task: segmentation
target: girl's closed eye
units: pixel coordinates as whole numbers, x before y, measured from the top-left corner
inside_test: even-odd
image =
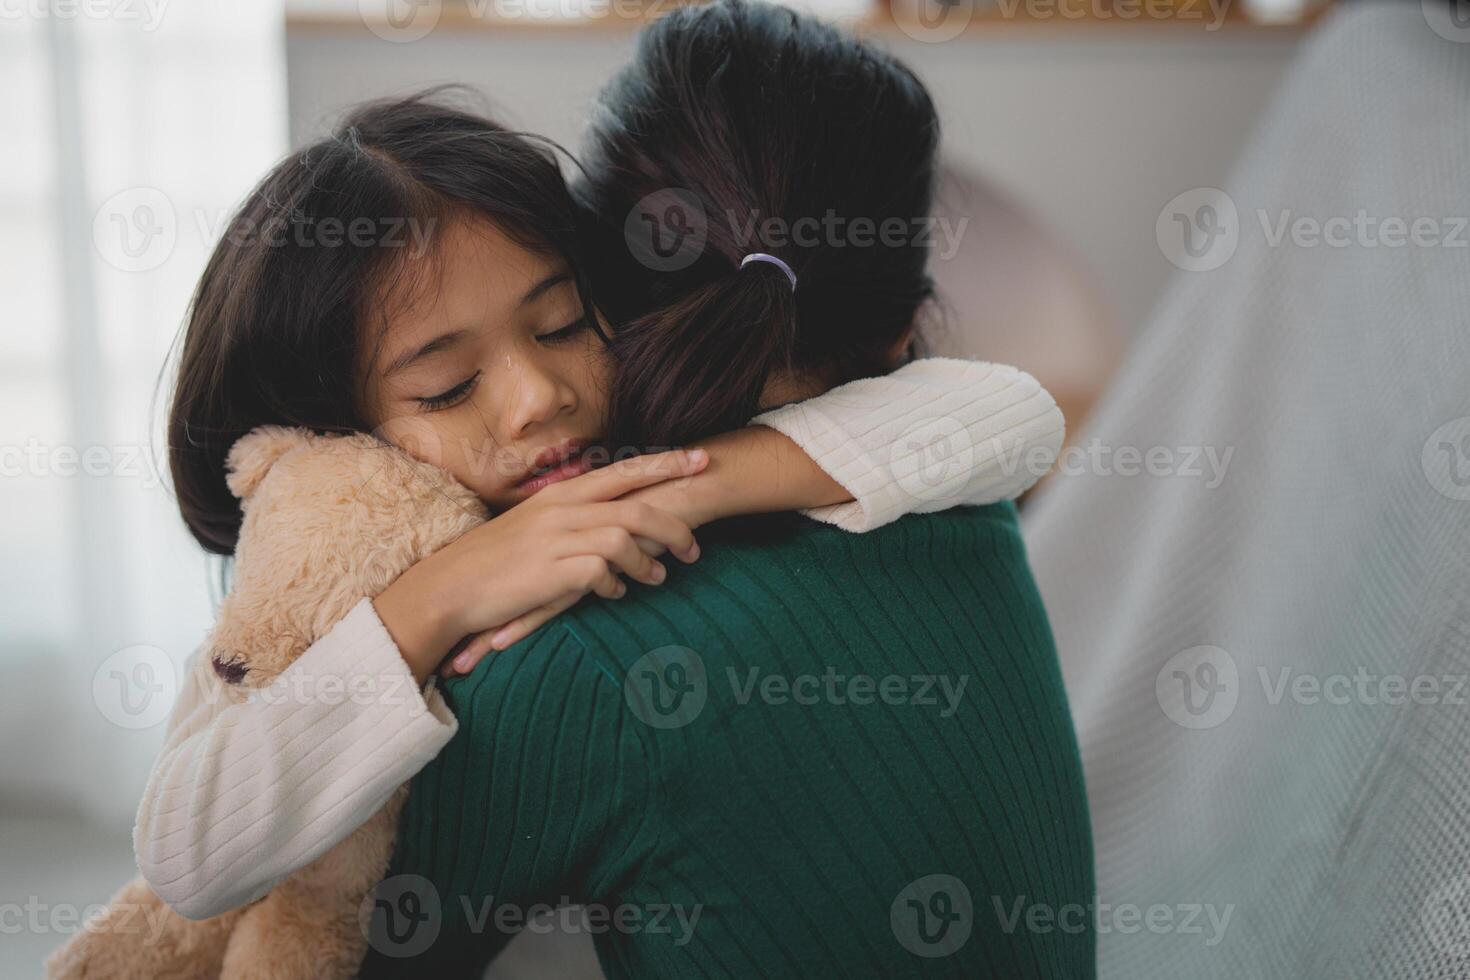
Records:
[[[440,393],[434,395],[417,397],[413,399],[427,410],[432,411],[448,408],[464,399],[473,389],[483,373],[477,370],[471,377]]]
[[[554,344],[567,342],[592,326],[591,317],[585,313],[576,320],[556,330],[543,334],[537,335],[537,339],[544,343]]]
[[[437,394],[415,397],[414,401],[420,404],[425,410],[434,411],[446,409],[459,403],[474,389],[484,372],[477,371],[474,375],[446,390]],[[592,326],[591,317],[585,314],[577,319],[556,330],[535,336],[538,341],[548,344],[559,344],[569,342]]]

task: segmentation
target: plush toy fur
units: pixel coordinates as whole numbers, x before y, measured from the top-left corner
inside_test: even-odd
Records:
[[[324,436],[267,425],[238,440],[229,457],[229,487],[242,502],[244,517],[236,550],[232,585],[206,647],[189,668],[200,672],[212,695],[243,702],[251,689],[266,687],[365,596],[376,596],[405,569],[488,518],[482,502],[451,477],[365,435]],[[116,893],[106,912],[47,960],[47,975],[55,980],[209,980],[313,980],[352,977],[367,950],[367,931],[359,919],[360,906],[387,870],[406,785],[369,821],[324,856],[285,879],[265,897],[242,909],[202,921],[187,920],[169,910],[140,877]]]

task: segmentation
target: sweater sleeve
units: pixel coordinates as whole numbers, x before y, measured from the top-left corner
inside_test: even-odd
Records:
[[[1065,435],[1064,419],[1052,396],[1029,374],[1009,365],[949,358],[917,359],[889,375],[853,381],[808,400],[785,405],[758,415],[750,423],[770,426],[793,440],[855,498],[850,502],[802,511],[807,516],[852,532],[870,531],[909,513],[935,512],[962,505],[984,505],[1018,497],[1054,466]]]
[[[359,827],[450,740],[458,726],[433,681],[421,691],[369,600],[365,599],[266,688],[237,703],[215,677],[207,650],[194,653],[172,715],[165,744],[148,780],[134,830],[134,849],[140,869],[153,890],[181,915],[194,920],[220,914],[260,898],[284,877],[319,857]]]

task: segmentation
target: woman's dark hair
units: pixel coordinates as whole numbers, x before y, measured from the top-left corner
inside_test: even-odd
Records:
[[[583,157],[584,177],[572,190],[586,211],[599,306],[616,323],[612,347],[619,364],[611,407],[610,438],[623,445],[671,445],[744,425],[755,412],[765,382],[776,371],[817,372],[832,384],[892,370],[891,354],[933,292],[925,231],[936,180],[939,125],[930,97],[917,77],[895,58],[804,15],[770,4],[717,0],[669,13],[642,33],[634,59],[601,93]],[[740,270],[743,255],[764,252],[784,259],[799,279],[794,292],[780,267],[762,261]]]
[[[288,156],[260,182],[230,221],[206,266],[187,317],[167,429],[170,470],[181,514],[196,539],[211,553],[232,553],[242,515],[225,482],[226,453],[239,437],[262,423],[299,426],[319,431],[367,430],[359,401],[366,344],[375,342],[368,323],[386,320],[385,296],[403,297],[422,273],[427,251],[457,216],[479,216],[527,248],[558,253],[570,264],[585,303],[588,297],[577,253],[578,218],[550,143],[509,130],[445,100],[446,90],[440,88],[414,97],[368,103],[351,112],[330,135]]]

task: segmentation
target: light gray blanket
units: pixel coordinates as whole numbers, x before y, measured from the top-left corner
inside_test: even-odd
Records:
[[[1036,503],[1025,525],[1033,561],[1056,631],[1087,766],[1098,864],[1101,975],[1106,978],[1432,978],[1470,975],[1470,531],[1470,28],[1417,3],[1345,6],[1317,31],[1225,193],[1229,200],[1190,196],[1161,218],[1160,245],[1200,271],[1180,273],[1080,441],[1093,460],[1074,455]],[[1125,465],[1115,453],[1126,446],[1146,462]]]

